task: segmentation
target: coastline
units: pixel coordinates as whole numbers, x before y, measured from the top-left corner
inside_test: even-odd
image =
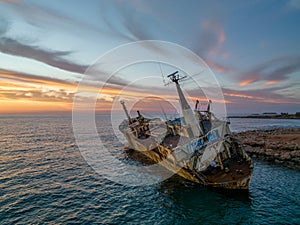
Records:
[[[235,115],[237,116],[231,115],[233,116],[228,116],[228,118],[244,118],[261,119],[300,119],[300,112],[298,112],[294,114],[285,113],[281,113],[279,114],[275,112],[270,112],[272,113],[255,114],[247,115]]]
[[[283,119],[299,120],[300,120],[300,117],[289,117],[273,116],[231,116],[227,117],[230,119],[233,118],[243,118],[258,119],[280,119],[278,120]]]
[[[300,170],[300,128],[276,128],[278,129],[266,130],[254,130],[237,133],[233,135],[240,140],[245,148],[250,157],[260,159],[265,161],[272,162],[291,168],[291,169]]]

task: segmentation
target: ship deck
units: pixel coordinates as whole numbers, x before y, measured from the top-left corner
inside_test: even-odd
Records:
[[[181,143],[186,143],[190,141],[190,139],[186,137],[177,135],[169,135],[165,137],[162,144],[164,144],[162,145],[168,148],[176,148],[178,145],[178,143],[183,144]]]
[[[242,159],[237,157],[233,157],[228,160],[224,162],[223,163],[224,167],[223,171],[220,167],[216,167],[216,168],[211,166],[205,171],[203,173],[207,179],[210,183],[230,183],[238,181],[250,176],[251,176],[252,172],[252,167],[251,162],[247,161],[246,159]]]

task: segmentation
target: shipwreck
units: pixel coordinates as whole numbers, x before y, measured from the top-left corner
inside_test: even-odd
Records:
[[[183,116],[170,120],[165,121],[160,118],[146,118],[138,111],[138,117],[131,117],[126,108],[124,101],[120,101],[127,117],[118,127],[127,140],[129,149],[133,149],[142,153],[157,163],[159,163],[165,168],[191,181],[199,183],[205,186],[228,189],[248,189],[253,170],[253,163],[250,157],[246,154],[240,141],[232,136],[228,121],[219,119],[213,113],[210,108],[211,100],[208,104],[207,110],[201,112],[198,108],[200,102],[197,100],[193,111],[187,101],[180,86],[180,81],[182,78],[177,71],[167,76],[174,85],[175,83]]]

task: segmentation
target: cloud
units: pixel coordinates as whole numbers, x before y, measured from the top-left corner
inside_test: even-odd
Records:
[[[62,89],[60,90],[52,90],[45,92],[42,90],[32,90],[28,91],[18,90],[10,91],[4,90],[0,90],[0,95],[1,99],[25,100],[37,101],[50,102],[72,102],[73,100],[74,93],[70,93]]]
[[[295,87],[300,84],[295,83],[295,84],[288,85],[277,87],[271,87],[262,89],[248,90],[236,90],[228,88],[223,88],[223,92],[226,99],[230,102],[239,105],[246,105],[249,103],[265,102],[268,103],[275,103],[280,104],[278,103],[293,104],[300,104],[300,102],[298,98],[286,95],[283,93],[281,93],[282,90],[286,90]]]
[[[234,69],[228,66],[224,65],[223,66],[224,62],[221,63],[212,58],[217,56],[224,60],[228,59],[230,53],[227,51],[222,51],[222,47],[226,40],[226,35],[223,27],[221,22],[213,20],[208,20],[201,23],[201,32],[199,36],[196,35],[196,41],[192,45],[192,50],[197,54],[202,57],[205,61],[211,68],[211,69],[220,73],[233,73]]]
[[[37,101],[50,104],[51,102],[55,102],[72,103],[76,87],[76,84],[66,81],[54,78],[52,78],[11,71],[0,69],[0,98],[3,104],[8,104],[10,108],[13,107],[9,102],[22,100],[22,104],[29,101]],[[23,110],[28,110],[26,109],[19,108],[18,111]]]
[[[0,0],[0,2],[5,2],[9,3],[18,2],[20,0]]]
[[[290,0],[289,3],[289,5],[293,7],[294,8],[299,10],[300,8],[300,0]]]
[[[71,72],[82,73],[87,69],[87,65],[80,65],[69,61],[63,58],[64,57],[69,56],[73,53],[70,51],[64,51],[46,50],[41,48],[37,46],[24,44],[20,41],[5,36],[9,28],[10,24],[6,18],[0,17],[0,52],[11,55],[23,57],[33,59],[44,63],[57,68]]]
[[[267,81],[268,85],[278,83],[282,81],[288,80],[288,76],[293,73],[299,71],[300,71],[300,56],[291,56],[287,57],[283,57],[274,59],[261,64],[255,67],[244,73],[239,74],[240,80],[239,86],[245,86],[253,83],[259,81]]]
[[[133,1],[129,4],[122,1],[114,1],[113,7],[119,18],[119,22],[115,22],[107,12],[113,10],[109,8],[109,4],[101,3],[99,8],[102,21],[106,23],[108,30],[78,21],[76,18],[71,18],[55,10],[46,8],[35,4],[23,2],[13,2],[7,4],[12,8],[30,24],[41,28],[56,29],[61,29],[71,31],[78,31],[77,27],[80,27],[86,31],[96,32],[101,35],[106,34],[112,37],[118,37],[130,41],[156,39],[160,39],[151,32],[151,27],[155,26],[156,29],[163,30],[162,36],[170,29],[162,26],[163,18],[161,14],[156,11],[161,7],[153,8],[154,6],[144,1]],[[69,50],[64,52],[45,50],[37,46],[33,46],[25,45],[21,40],[17,40],[10,38],[4,38],[2,41],[3,45],[7,45],[9,49],[4,46],[0,46],[0,51],[4,51],[8,54],[16,55],[34,59],[55,67],[72,72],[83,73],[88,66],[76,64],[63,59],[73,53]],[[203,32],[200,38],[201,42],[208,50],[208,54],[213,55],[217,52],[226,39],[224,30],[218,22],[212,21],[206,21],[202,23]],[[210,60],[209,65],[217,71],[223,73],[228,71],[228,68]],[[162,54],[161,49],[154,46],[152,50]],[[166,12],[169,16],[174,14]],[[151,21],[147,16],[151,16]],[[48,53],[47,57],[44,53]]]
[[[37,46],[29,45],[24,44],[16,40],[6,37],[2,37],[0,40],[0,52],[11,55],[23,57],[33,59],[44,63],[57,68],[71,72],[82,73],[87,69],[87,66],[74,63],[62,58],[68,56],[73,53],[69,51],[62,51],[46,50],[42,49]]]
[[[53,78],[12,71],[0,69],[0,98],[3,104],[7,104],[12,101],[23,101],[22,103],[30,101],[37,101],[43,103],[45,107],[52,102],[72,103],[74,95],[77,85],[76,83],[64,80]],[[19,108],[18,111],[23,110],[27,110]],[[10,103],[8,107],[13,107]],[[29,105],[34,103],[28,103]]]
[[[216,71],[220,73],[226,73],[232,71],[232,68],[231,68],[227,66],[225,66],[211,60],[206,59],[205,61],[211,69]]]
[[[111,31],[119,36],[124,38],[130,41],[147,40],[153,39],[153,37],[148,30],[147,27],[151,21],[146,21],[149,23],[145,23],[145,15],[146,15],[152,12],[149,9],[150,5],[144,5],[147,3],[143,1],[133,1],[129,2],[121,1],[111,1],[113,4],[113,8],[109,8],[109,6],[102,3],[99,8],[102,21],[106,23],[110,30]],[[111,19],[111,15],[107,14],[107,11],[111,12],[111,10],[115,11],[119,18],[118,23]]]
[[[265,86],[272,85],[280,83],[280,81],[276,80],[271,80],[266,82],[262,85]]]
[[[0,17],[0,37],[6,33],[8,31],[10,24],[6,19],[1,16]]]
[[[76,91],[76,83],[58,79],[5,70],[0,70],[0,98],[3,100],[11,101],[23,100],[24,102],[31,101],[31,102],[35,101],[52,104],[53,103],[72,103],[75,91]],[[298,98],[287,95],[283,92],[279,92],[283,90],[288,90],[300,84],[296,84],[277,87],[272,87],[259,90],[236,90],[225,88],[223,90],[226,102],[230,103],[229,107],[234,108],[234,105],[243,106],[248,109],[250,105],[254,107],[257,103],[282,104],[300,104]],[[122,97],[126,99],[146,98],[154,102],[145,106],[145,109],[149,109],[151,104],[157,105],[156,97],[157,98],[167,99],[169,102],[178,103],[178,99],[175,88],[174,86],[166,87],[135,87],[135,86],[121,93]],[[104,88],[99,96],[97,110],[109,110],[111,106],[111,102],[115,96],[120,95],[121,86],[113,85],[109,83]],[[201,94],[201,90],[197,89],[198,90],[186,90],[190,96],[190,100],[200,99],[202,103],[207,101],[204,94]],[[93,89],[92,85],[86,87],[88,91],[93,91],[98,94],[99,89]],[[84,104],[88,97],[81,96],[81,100]],[[47,111],[46,104],[44,110]],[[148,96],[152,96],[151,100]],[[155,107],[159,110],[161,108]]]
[[[0,80],[7,80],[11,81],[15,83],[17,82],[21,82],[29,84],[46,85],[55,85],[53,86],[63,85],[71,87],[75,87],[76,85],[75,83],[68,81],[55,78],[48,77],[42,76],[33,75],[31,74],[14,71],[7,70],[3,69],[0,68]]]
[[[203,55],[203,51],[206,51],[208,56],[210,57],[219,54],[220,49],[225,41],[226,39],[225,31],[224,30],[220,23],[216,21],[210,20],[211,21],[206,21],[202,22],[201,27],[202,28],[200,36],[194,48],[195,49],[197,53],[202,53]]]
[[[248,80],[244,80],[240,82],[239,81],[239,86],[244,87],[242,86],[246,86],[250,84],[255,82],[256,81],[258,80],[254,79],[246,79]]]
[[[0,89],[13,91],[16,90],[23,90],[27,91],[33,89],[42,89],[47,91],[64,89],[70,92],[75,92],[78,84],[77,82],[48,77],[29,74],[15,71],[6,70],[0,68]],[[102,96],[106,94],[112,96],[118,95],[123,88],[129,84],[129,82],[119,77],[113,76],[107,81],[103,87],[102,92]],[[154,87],[135,85],[131,85],[127,89],[122,92],[122,95],[128,96],[133,98],[146,95],[145,96],[153,95],[153,91]],[[82,83],[82,89],[88,92],[93,93],[99,93],[99,87],[95,81],[102,81],[95,78],[91,77],[90,82]],[[168,93],[165,88],[155,87],[155,92],[163,94]]]
[[[73,53],[70,51],[58,51],[41,49],[40,47],[32,45],[28,45],[21,42],[12,38],[5,37],[5,35],[9,29],[10,24],[6,18],[0,17],[0,52],[11,55],[23,57],[33,59],[44,63],[57,68],[71,72],[82,73],[87,69],[87,66],[74,63],[67,60],[62,57],[70,56]]]
[[[28,98],[32,97],[32,99],[36,97],[40,100],[44,98],[44,101],[49,101],[54,97],[61,99],[63,94],[62,92],[71,93],[75,93],[77,86],[77,82],[75,82],[48,77],[29,74],[15,71],[11,71],[0,68],[0,92],[2,93],[2,97],[10,97],[14,99],[21,98]],[[120,94],[120,91],[129,83],[125,80],[118,77],[111,77],[103,87],[100,98],[106,95],[105,101],[109,99],[107,96],[112,96],[113,97]],[[143,87],[131,84],[129,88],[122,92],[122,95],[133,98],[141,96],[145,96],[153,94],[153,87]],[[94,80],[89,80],[92,82],[81,84],[81,88],[87,92],[91,93],[98,94],[99,88]],[[45,93],[39,96],[35,93],[37,92]],[[46,94],[44,94],[50,92],[50,96]],[[54,95],[57,91],[59,95]],[[161,89],[162,92],[165,89]],[[72,97],[69,95],[70,99]],[[83,101],[85,100],[83,97]]]
[[[48,9],[37,5],[24,2],[17,3],[13,2],[7,4],[21,15],[26,22],[40,28],[46,28],[47,33],[49,29],[49,25],[53,29],[61,28],[65,31],[80,31],[81,35],[84,31],[82,29],[92,31],[102,35],[106,34],[110,37],[119,37],[131,41],[147,39],[151,39],[151,35],[147,31],[147,30],[141,23],[140,17],[135,15],[132,11],[134,8],[128,8],[125,3],[120,9],[119,13],[121,17],[122,24],[125,29],[121,29],[117,24],[112,24],[110,18],[102,16],[104,20],[110,28],[109,31],[103,29],[99,27],[95,27],[64,15],[54,10]],[[2,37],[0,40],[0,51],[7,54],[29,58],[45,63],[51,66],[71,72],[82,73],[89,67],[86,65],[81,65],[67,60],[64,58],[72,55],[73,51],[61,51],[45,49],[38,46],[26,44],[20,40],[8,37]],[[6,20],[3,20],[3,23],[0,23],[0,35],[5,34],[8,29],[8,24]],[[161,49],[153,45],[151,50],[161,52]],[[83,28],[78,30],[78,27]]]
[[[141,20],[138,16],[134,16],[137,14],[131,13],[127,13],[124,15],[123,24],[124,26],[130,34],[130,35],[134,37],[135,40],[148,40],[153,39],[153,37],[148,31],[146,27],[147,27],[147,23],[141,24]]]
[[[122,38],[127,40],[129,38],[121,33],[113,31],[109,31],[104,29],[99,26],[95,26],[88,23],[83,22],[73,17],[72,18],[56,10],[47,8],[33,3],[28,3],[24,1],[6,1],[7,5],[15,11],[28,23],[39,28],[41,28],[47,31],[49,30],[49,28],[58,30],[66,31],[79,34],[81,35],[85,33],[89,33],[100,36],[107,35],[107,37],[117,37]],[[80,27],[80,29],[77,28]]]

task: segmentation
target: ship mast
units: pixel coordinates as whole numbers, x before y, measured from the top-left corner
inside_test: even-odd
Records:
[[[181,107],[185,122],[191,129],[192,133],[191,137],[197,137],[203,134],[203,132],[200,127],[199,124],[198,120],[197,120],[193,111],[187,102],[186,98],[185,97],[179,84],[179,81],[185,78],[187,76],[183,77],[180,77],[178,73],[178,71],[175,72],[167,76],[168,77],[169,77],[171,81],[175,83],[179,98]]]

